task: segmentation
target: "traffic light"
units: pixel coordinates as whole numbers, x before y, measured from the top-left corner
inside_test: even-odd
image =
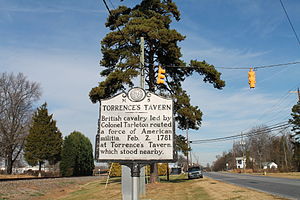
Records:
[[[248,73],[248,81],[250,88],[255,88],[256,81],[255,72],[254,70],[253,72],[253,68],[250,68],[250,71]]]
[[[166,71],[167,70],[162,69],[160,65],[158,69],[157,84],[162,84],[166,81],[164,81],[165,75],[164,75]]]

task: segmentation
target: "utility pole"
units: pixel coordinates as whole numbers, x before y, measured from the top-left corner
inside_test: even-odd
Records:
[[[299,87],[297,91],[291,91],[288,93],[297,93],[298,95],[298,102],[300,102],[300,92]]]
[[[284,154],[285,168],[288,169],[288,164],[287,160],[286,147],[287,147],[286,136],[284,132],[282,132],[282,137],[283,143],[282,141],[283,146]]]
[[[139,200],[139,196],[145,194],[145,172],[144,167],[143,167],[138,163],[133,163],[131,167],[132,185],[132,200]],[[144,37],[141,37],[140,40],[140,68],[141,72],[140,79],[140,86],[143,90],[145,86],[144,81],[145,83],[144,72]]]
[[[145,82],[144,67],[144,37],[141,37],[140,40],[140,68],[141,72],[140,79],[140,86],[143,90],[145,86]]]
[[[243,157],[242,156],[243,169],[244,173],[245,171],[245,166],[246,162],[244,158],[245,156],[244,149],[244,145],[245,143],[243,139],[243,132],[241,132],[241,139],[242,151]]]
[[[192,167],[193,165],[192,152],[192,148],[190,151],[190,161]],[[189,147],[190,149],[190,141],[188,141]]]
[[[188,147],[187,158],[187,169],[188,171],[189,163],[189,146],[190,148],[188,133],[188,122],[186,122],[186,131],[187,143]]]
[[[300,92],[299,87],[297,91],[298,93],[298,102],[300,102]]]
[[[143,164],[136,162],[134,162],[130,164],[122,166],[122,200],[139,200],[141,195],[145,195],[146,194],[145,183],[145,167],[141,165]],[[141,37],[140,40],[140,88],[144,89],[145,87],[144,63],[144,37]]]
[[[145,82],[144,65],[144,37],[141,37],[140,40],[140,64],[141,72],[140,87],[143,89],[145,89]],[[140,171],[139,186],[139,193],[140,195],[144,195],[146,194],[145,179],[145,167],[141,167]]]
[[[139,200],[139,196],[145,194],[145,171],[143,167],[138,163],[133,163],[131,167],[132,185],[132,200]],[[140,79],[140,86],[143,90],[145,88],[145,84],[144,65],[144,37],[141,37],[140,40],[140,74],[141,72]],[[141,175],[142,172],[142,177]]]

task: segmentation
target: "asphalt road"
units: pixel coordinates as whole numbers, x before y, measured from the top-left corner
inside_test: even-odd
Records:
[[[240,174],[225,173],[215,172],[207,172],[203,175],[213,179],[225,182],[234,184],[239,186],[246,187],[264,192],[270,193],[279,196],[286,198],[293,199],[300,199],[300,179],[294,179],[280,178],[263,176],[259,176]]]

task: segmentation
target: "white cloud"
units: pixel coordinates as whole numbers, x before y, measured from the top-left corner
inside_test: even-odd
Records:
[[[1,67],[1,72],[7,71],[16,73],[21,72],[25,74],[30,81],[40,82],[43,92],[40,104],[46,101],[48,105],[49,112],[53,114],[59,129],[66,135],[75,130],[79,130],[90,138],[93,143],[96,134],[98,113],[98,105],[92,104],[89,99],[88,94],[92,87],[95,87],[99,81],[99,72],[100,70],[98,57],[94,55],[83,55],[82,53],[58,50],[52,51],[35,51],[31,50],[0,49],[1,54],[0,58],[3,62],[3,67]]]
[[[191,97],[192,104],[199,106],[199,107],[203,113],[203,119],[201,128],[198,130],[190,130],[189,136],[190,140],[208,139],[229,136],[247,132],[252,128],[259,125],[270,125],[287,120],[290,114],[290,109],[294,102],[294,98],[287,96],[280,98],[267,94],[245,88],[241,88],[238,90],[218,90],[211,88],[200,86],[195,83],[197,78],[193,77],[186,80],[184,85]],[[193,151],[198,152],[200,158],[201,164],[211,163],[215,158],[215,156],[220,154],[224,151],[231,149],[233,140],[228,142],[223,142],[192,145]],[[185,136],[185,132],[181,133]]]

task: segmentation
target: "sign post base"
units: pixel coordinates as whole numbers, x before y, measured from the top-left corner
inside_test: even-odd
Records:
[[[131,178],[132,188],[131,195],[132,199],[130,200],[139,200],[139,196],[141,195],[140,190],[140,177],[141,169],[144,165],[139,163],[133,162],[134,163],[129,163],[123,164],[126,166],[130,168],[131,170]]]

